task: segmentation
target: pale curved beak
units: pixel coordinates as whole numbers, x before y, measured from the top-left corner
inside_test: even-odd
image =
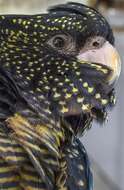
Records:
[[[92,63],[95,62],[93,63],[98,63],[102,65],[106,65],[107,66],[113,71],[110,77],[109,78],[109,82],[108,80],[109,84],[110,84],[114,83],[118,78],[120,74],[121,70],[121,62],[120,57],[116,49],[107,41],[107,43],[106,41],[102,47],[98,49],[94,49],[83,52],[83,50],[82,49],[77,57],[79,61],[88,61]]]

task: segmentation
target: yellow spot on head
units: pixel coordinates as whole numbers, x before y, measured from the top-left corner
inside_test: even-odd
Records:
[[[80,73],[80,72],[76,72],[76,73],[79,77]]]
[[[65,80],[65,82],[69,82],[70,81],[67,77]]]
[[[56,22],[60,19],[56,19],[54,21]]]
[[[26,25],[25,28],[28,29],[28,25]]]
[[[18,19],[18,23],[21,24],[22,23],[22,19]]]
[[[45,29],[47,28],[43,25],[41,25],[39,26],[43,29]]]
[[[60,94],[59,93],[55,93],[54,96],[54,98],[56,98],[60,97]]]
[[[73,93],[78,92],[78,89],[74,87],[73,87],[72,91]]]
[[[26,77],[27,80],[31,80],[31,78],[30,77]]]
[[[68,93],[67,93],[65,97],[67,99],[71,97],[73,95]]]
[[[39,67],[35,70],[40,71],[42,69]]]
[[[60,101],[59,104],[61,105],[65,105],[66,103],[64,101]]]
[[[38,26],[38,24],[34,24],[34,27],[37,28]]]
[[[65,88],[64,87],[63,92],[67,92],[67,89]]]
[[[34,40],[34,42],[37,42],[38,41],[35,37]]]
[[[33,35],[37,35],[37,32],[33,32]]]
[[[30,74],[30,77],[34,77],[34,74]]]
[[[45,86],[45,89],[48,90],[51,88],[49,86]]]
[[[86,82],[84,82],[83,85],[83,87],[86,87],[84,88],[88,87],[88,83]]]
[[[84,99],[83,97],[81,98],[77,98],[77,102],[80,103],[82,103]]]
[[[5,16],[1,16],[2,19],[5,19]]]
[[[102,104],[102,105],[106,105],[108,102],[108,100],[107,99],[103,99],[101,100]]]
[[[88,87],[88,92],[91,93],[93,92],[94,88],[92,87]]]
[[[96,99],[100,99],[101,97],[101,96],[98,92],[95,96]]]
[[[12,20],[14,24],[15,23],[18,21],[15,19]]]
[[[38,92],[41,92],[41,89],[40,88],[36,88],[37,93]]]
[[[85,111],[89,111],[90,109],[90,105],[88,104],[83,104],[82,106],[82,110]]]
[[[60,111],[63,113],[67,113],[69,111],[68,108],[67,108],[63,106],[62,110]]]
[[[26,20],[24,20],[22,24],[25,25],[26,25]]]
[[[80,29],[83,27],[80,25],[77,27]]]
[[[62,28],[65,28],[65,24],[64,25],[63,23]]]

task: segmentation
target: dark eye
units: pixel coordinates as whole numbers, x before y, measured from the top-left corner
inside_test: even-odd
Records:
[[[58,51],[59,52],[66,54],[70,53],[74,53],[76,50],[76,43],[72,36],[63,34],[58,34],[54,36],[47,41],[47,44],[53,48],[54,49]]]
[[[57,36],[59,37],[55,37],[53,40],[53,43],[54,47],[59,48],[63,48],[65,45],[65,39],[62,39],[64,38]]]

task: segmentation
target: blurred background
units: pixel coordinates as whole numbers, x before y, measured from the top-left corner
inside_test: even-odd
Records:
[[[117,91],[118,101],[116,106],[113,111],[109,114],[109,118],[107,122],[104,127],[100,127],[98,124],[94,124],[92,128],[82,139],[83,144],[84,144],[90,156],[93,169],[94,177],[94,190],[124,190],[124,125],[124,82],[124,64],[123,64],[122,69],[121,76],[117,87]],[[124,4],[124,0],[73,0],[73,2],[78,2],[86,4],[94,7],[98,9],[107,19],[113,28],[116,40],[116,44],[117,48],[120,53],[122,61],[124,63]],[[18,13],[19,14],[33,14],[38,13],[45,12],[48,6],[61,3],[61,1],[62,0],[4,0],[0,0],[0,14]],[[63,0],[62,3],[67,1]]]

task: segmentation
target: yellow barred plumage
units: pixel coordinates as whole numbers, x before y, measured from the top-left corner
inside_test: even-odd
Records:
[[[62,131],[58,130],[58,134],[53,130],[48,129],[48,127],[37,125],[39,126],[33,126],[24,118],[19,114],[15,114],[15,116],[11,117],[6,120],[7,126],[13,130],[13,132],[10,136],[6,136],[4,133],[0,132],[0,148],[1,158],[4,163],[4,167],[0,167],[0,182],[1,186],[5,186],[10,181],[10,188],[16,188],[15,186],[19,187],[25,190],[30,189],[31,190],[35,189],[42,190],[46,190],[47,187],[44,180],[49,179],[49,176],[55,183],[55,176],[54,172],[59,169],[59,160],[61,156],[59,151],[60,141],[64,141]],[[3,174],[7,174],[7,178],[1,178]],[[44,168],[47,163],[47,174]],[[26,185],[26,189],[25,188]]]

